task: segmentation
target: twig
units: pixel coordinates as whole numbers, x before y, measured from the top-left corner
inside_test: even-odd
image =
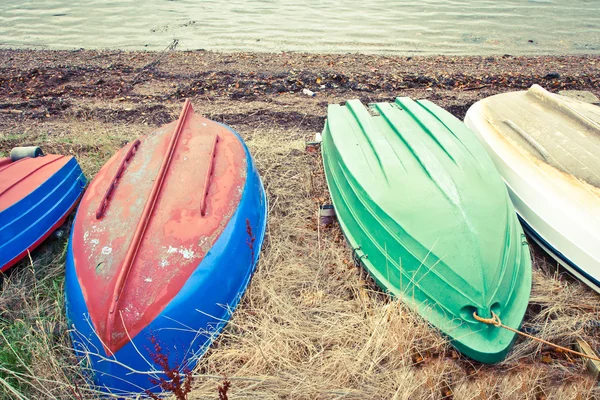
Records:
[[[475,90],[481,89],[490,86],[485,84],[483,85],[479,85],[479,86],[463,88],[462,90],[466,91]]]
[[[138,74],[134,78],[131,83],[132,86],[136,84],[141,76],[145,72],[149,69],[159,64],[169,50],[170,51],[175,50],[178,44],[179,40],[174,38],[173,40],[165,49],[161,51],[153,61],[147,64],[139,70]]]

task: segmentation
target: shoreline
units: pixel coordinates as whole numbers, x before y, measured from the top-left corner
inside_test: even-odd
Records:
[[[365,102],[390,101],[395,97],[407,95],[416,98],[429,98],[461,119],[470,105],[481,98],[510,90],[524,90],[536,82],[551,91],[570,89],[588,90],[600,97],[600,61],[594,55],[542,56],[392,56],[345,54],[271,53],[224,53],[205,51],[138,52],[81,50],[71,51],[25,50],[0,50],[0,108],[10,118],[56,118],[70,111],[77,113],[77,107],[93,98],[99,102],[152,103],[157,111],[170,102],[187,97],[204,99],[212,102],[230,101],[242,104],[275,100],[297,105],[317,102],[323,106],[320,111],[313,109],[315,115],[322,117],[326,114],[325,104],[358,97]],[[317,94],[312,99],[300,93],[305,87]],[[119,117],[110,120],[117,122]]]

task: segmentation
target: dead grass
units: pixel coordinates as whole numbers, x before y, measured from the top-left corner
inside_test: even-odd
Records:
[[[266,182],[270,203],[268,242],[253,280],[244,300],[217,344],[201,361],[198,372],[213,375],[223,375],[232,381],[229,398],[406,398],[490,398],[539,399],[545,396],[561,398],[586,398],[594,394],[594,384],[585,374],[581,361],[569,362],[564,357],[527,340],[519,340],[505,362],[496,366],[483,366],[459,357],[442,337],[402,304],[381,293],[363,271],[355,266],[338,226],[318,227],[316,213],[319,203],[327,201],[327,191],[319,154],[304,153],[302,140],[288,141],[289,132],[254,132],[248,143]],[[533,291],[525,328],[539,336],[569,346],[577,335],[597,343],[597,328],[590,329],[588,322],[598,320],[598,297],[577,281],[566,282],[555,274],[556,269],[538,254],[535,261]],[[216,382],[197,378],[193,399],[213,396]]]
[[[496,366],[486,366],[468,361],[453,351],[444,338],[402,304],[381,293],[361,269],[356,267],[338,226],[322,227],[316,222],[318,205],[329,201],[319,153],[305,152],[304,141],[310,138],[311,132],[294,128],[278,129],[269,126],[251,127],[241,124],[234,126],[247,141],[262,176],[269,197],[269,226],[258,269],[243,300],[226,329],[195,370],[194,386],[189,398],[217,398],[219,386],[225,378],[232,383],[226,394],[229,399],[249,398],[326,399],[334,398],[455,399],[584,399],[599,395],[594,382],[587,377],[581,360],[574,360],[527,340],[518,340],[506,361]],[[0,396],[4,398],[94,398],[97,394],[88,389],[69,347],[63,300],[65,239],[45,244],[33,253],[32,263],[23,262],[4,278],[0,298]],[[569,346],[579,335],[597,346],[600,330],[598,296],[578,282],[556,274],[554,265],[536,253],[532,296],[524,329],[548,340]],[[103,163],[126,141],[151,129],[142,125],[101,124],[77,119],[36,125],[13,141],[13,132],[0,138],[0,151],[6,151],[16,141],[42,145],[53,150],[76,154],[88,177],[92,177]]]

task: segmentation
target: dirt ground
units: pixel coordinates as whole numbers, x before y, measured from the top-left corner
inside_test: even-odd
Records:
[[[235,125],[275,124],[320,132],[326,112],[326,105],[358,97],[364,102],[389,101],[398,96],[430,99],[461,119],[472,102],[503,91],[524,89],[537,83],[552,91],[568,89],[588,90],[600,95],[599,59],[594,56],[534,57],[513,57],[509,55],[494,57],[400,57],[357,55],[322,55],[287,53],[269,54],[245,53],[225,54],[205,51],[152,53],[112,51],[33,51],[1,50],[0,55],[0,110],[5,117],[0,124],[4,134],[12,132],[20,123],[54,121],[68,116],[110,123],[142,123],[154,126],[170,120],[180,100],[189,96],[207,117]],[[304,87],[316,93],[315,98],[301,94]]]
[[[231,380],[230,398],[474,398],[585,399],[600,395],[581,361],[520,338],[506,361],[497,366],[483,366],[464,359],[421,320],[380,292],[350,260],[351,256],[336,225],[321,231],[315,218],[318,205],[329,200],[318,153],[307,153],[303,144],[323,129],[328,104],[359,97],[363,102],[392,101],[397,95],[431,100],[462,119],[470,106],[479,99],[502,92],[525,89],[536,83],[549,90],[587,90],[600,97],[600,60],[595,56],[493,57],[402,57],[355,55],[224,53],[201,51],[179,52],[57,51],[0,50],[0,157],[18,145],[41,145],[47,153],[75,154],[89,180],[115,151],[132,139],[178,117],[184,98],[191,98],[197,113],[235,128],[248,143],[266,187],[270,205],[269,230],[261,260],[245,299],[214,349],[202,359],[190,398],[216,398],[221,375]],[[84,390],[68,347],[67,329],[61,297],[65,239],[33,252],[31,262],[21,262],[3,282],[0,298],[0,331],[6,332],[18,324],[35,339],[22,345],[28,356],[14,362],[14,370],[31,380],[8,375],[13,389],[30,396],[47,398],[94,397]],[[598,345],[599,296],[555,267],[555,263],[535,247],[534,286],[523,329],[568,347],[578,336]],[[39,294],[45,307],[28,302],[27,295],[51,276],[53,295]],[[49,323],[49,345],[33,349],[40,318]],[[306,88],[317,94],[312,98],[301,91]],[[4,388],[7,398],[15,395]]]

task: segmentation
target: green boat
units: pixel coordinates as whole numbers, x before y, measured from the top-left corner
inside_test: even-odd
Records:
[[[355,254],[380,287],[401,300],[451,339],[451,343],[466,356],[483,363],[494,363],[504,359],[515,337],[515,333],[476,320],[474,314],[485,319],[497,315],[505,325],[516,329],[520,327],[528,303],[531,287],[531,262],[529,248],[502,179],[488,155],[475,136],[463,123],[441,108],[426,100],[416,101],[399,97],[394,103],[371,104],[368,109],[357,100],[350,100],[343,106],[330,104],[323,134],[322,151],[326,177],[340,225]]]

